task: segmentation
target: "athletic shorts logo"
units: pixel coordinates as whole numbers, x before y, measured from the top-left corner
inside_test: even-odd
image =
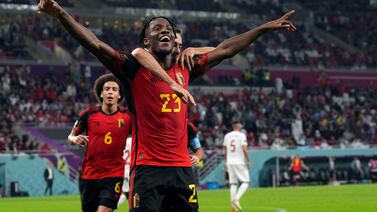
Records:
[[[140,204],[140,198],[138,194],[139,193],[135,193],[133,196],[133,203],[132,204],[133,208],[139,208]]]

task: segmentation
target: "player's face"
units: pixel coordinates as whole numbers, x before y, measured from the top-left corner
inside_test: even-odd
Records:
[[[182,37],[180,33],[176,33],[176,37],[174,41],[173,56],[173,58],[175,58],[181,53],[182,43]]]
[[[150,24],[148,29],[146,33],[146,36],[144,40],[144,45],[148,46],[148,49],[152,52],[158,55],[166,55],[171,53],[173,49],[174,41],[175,36],[174,35],[173,29],[169,22],[166,19],[162,18],[158,18],[153,20]]]
[[[120,94],[120,90],[119,86],[116,82],[112,81],[108,81],[103,85],[103,89],[101,93],[101,98],[103,99],[103,103],[107,105],[112,105],[117,104],[119,99],[121,98]]]

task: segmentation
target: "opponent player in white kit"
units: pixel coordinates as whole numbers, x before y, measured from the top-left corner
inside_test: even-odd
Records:
[[[242,133],[241,130],[243,126],[239,121],[233,122],[233,131],[226,134],[224,138],[224,142],[223,145],[225,149],[224,155],[226,163],[226,168],[228,172],[229,176],[230,191],[232,206],[232,211],[238,211],[242,209],[242,208],[239,202],[240,199],[249,187],[249,169],[250,161],[247,149],[247,140],[245,134]],[[237,185],[239,180],[241,184],[240,184],[239,188]]]
[[[118,201],[118,207],[126,201],[128,197],[129,187],[130,161],[131,148],[132,142],[132,138],[130,137],[126,139],[126,144],[125,148],[123,152],[123,158],[126,162],[125,166],[124,179],[122,189],[122,193]]]

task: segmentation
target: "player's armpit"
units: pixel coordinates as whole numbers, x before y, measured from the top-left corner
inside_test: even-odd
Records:
[[[116,50],[114,50],[114,61],[112,66],[110,70],[115,76],[121,80],[125,80],[132,81],[136,75],[136,74],[138,70],[141,66],[139,62],[130,54],[124,54]]]

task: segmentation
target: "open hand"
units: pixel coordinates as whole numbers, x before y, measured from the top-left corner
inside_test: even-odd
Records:
[[[193,58],[196,53],[194,49],[192,48],[187,48],[180,54],[176,61],[183,71],[184,67],[185,63],[186,64],[188,68],[189,72],[194,66],[194,62]]]
[[[177,95],[179,97],[186,103],[191,104],[195,106],[196,106],[196,103],[193,97],[189,92],[189,91],[185,89],[180,85],[178,83],[174,82],[170,87]]]
[[[291,21],[290,21],[287,19],[295,13],[295,12],[296,11],[292,10],[290,11],[278,19],[265,23],[264,26],[265,27],[270,30],[285,29],[289,30],[290,31],[295,31],[296,29],[296,28]]]
[[[63,10],[63,9],[56,1],[52,0],[40,0],[39,4],[38,5],[37,13],[42,13],[42,12],[53,17],[58,17],[61,13]]]

